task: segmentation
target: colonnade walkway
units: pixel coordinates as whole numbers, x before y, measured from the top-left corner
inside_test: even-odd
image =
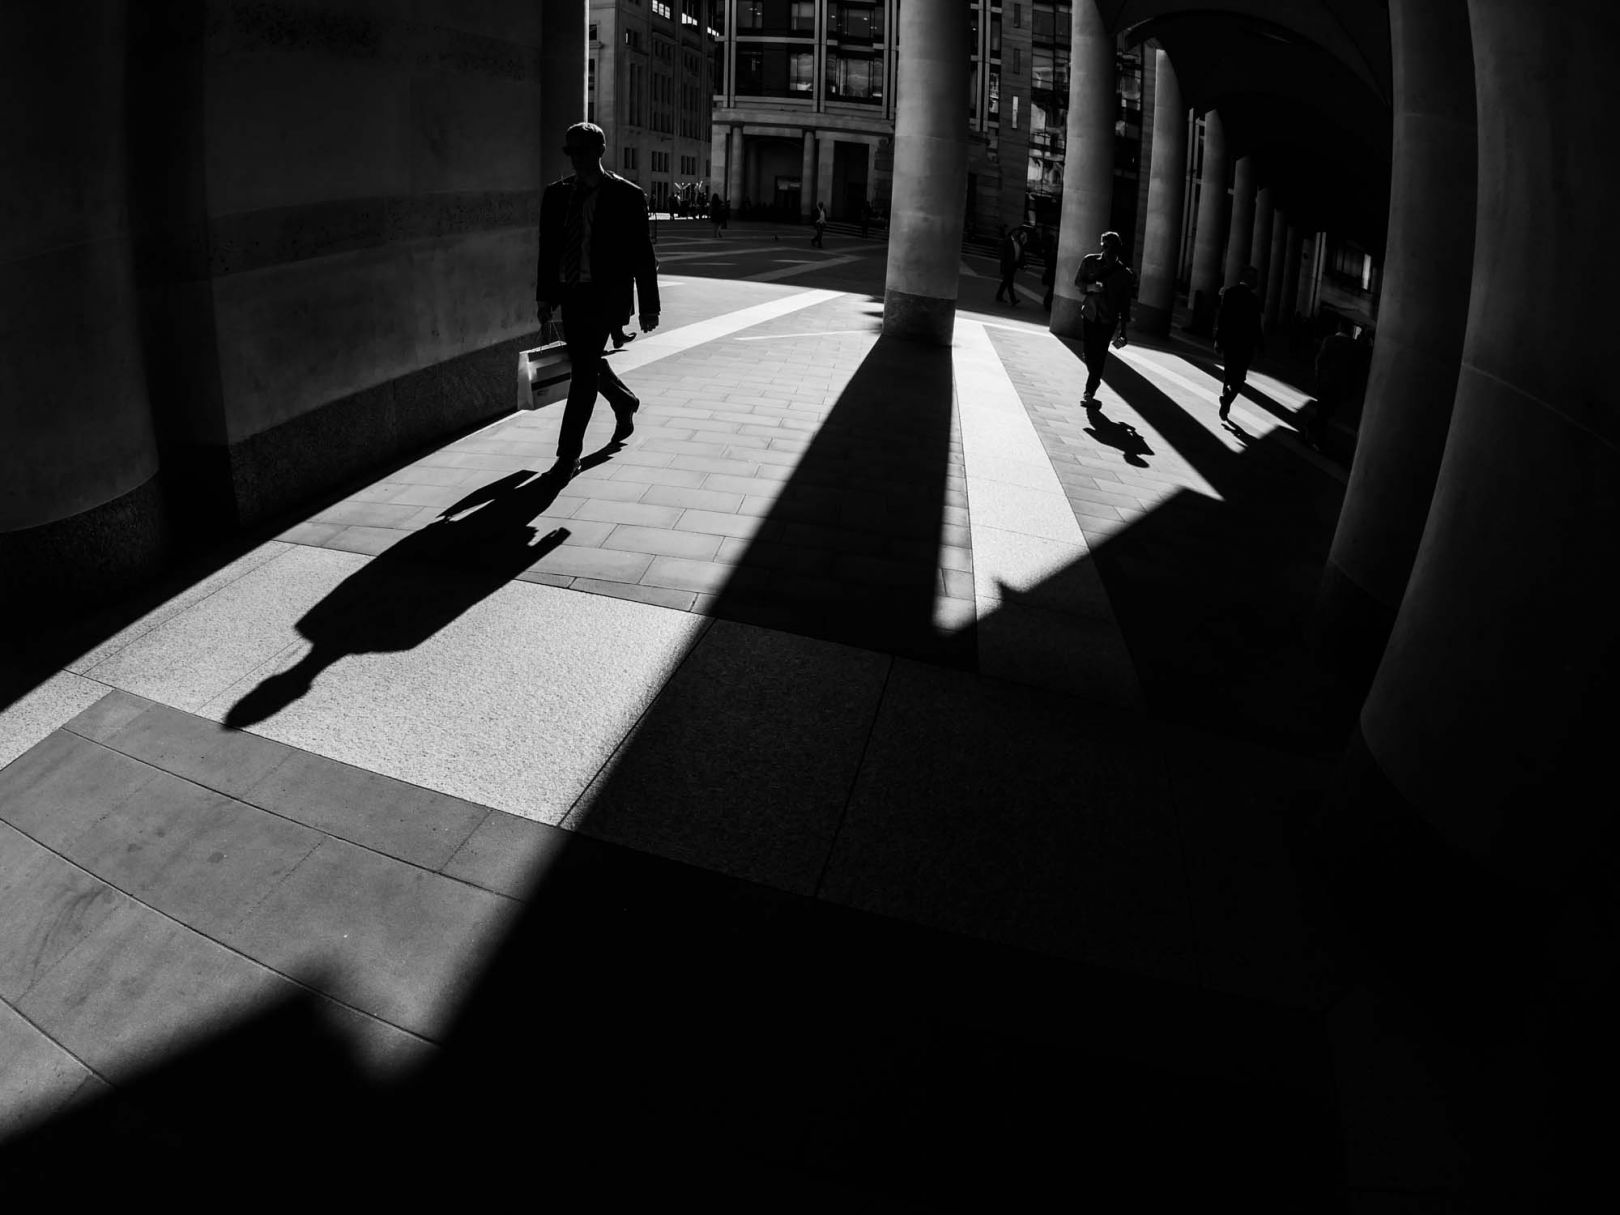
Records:
[[[304,1169],[360,1194],[458,1192],[518,1183],[537,1195],[689,1194],[783,1209],[1030,1209],[1038,1195],[1240,1198],[1248,1209],[1304,1210],[1358,1188],[1424,1193],[1448,1182],[1421,1082],[1381,1037],[1376,1001],[1338,966],[1293,842],[1341,747],[1349,717],[1312,661],[1304,629],[1346,475],[1294,437],[1303,391],[1261,374],[1222,424],[1212,365],[1176,346],[1133,345],[1115,357],[1096,412],[1081,411],[1079,352],[1019,311],[962,309],[949,351],[882,341],[876,259],[843,262],[839,278],[691,278],[666,254],[667,325],[611,356],[643,401],[633,437],[613,450],[605,405],[591,425],[585,471],[566,486],[548,477],[561,407],[512,414],[330,501],[86,643],[0,720],[0,1158],[12,1180],[111,1189],[161,1155],[176,1175],[228,1178]]]

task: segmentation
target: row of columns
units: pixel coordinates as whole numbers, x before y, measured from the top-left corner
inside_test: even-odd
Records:
[[[955,280],[966,163],[952,99],[961,75],[947,56],[965,33],[950,11],[920,3],[902,17],[902,31],[915,21],[918,33],[905,60],[907,89],[899,96],[913,108],[896,117],[896,169],[888,287],[895,297],[894,332],[912,332],[916,299],[926,299],[934,320],[920,329],[947,341],[956,295]],[[1252,263],[1259,269],[1268,325],[1313,312],[1323,249],[1322,235],[1297,228],[1274,204],[1269,188],[1259,188],[1252,157],[1229,161],[1221,115],[1211,110],[1205,120],[1190,286],[1195,329],[1208,329],[1219,292]],[[1071,60],[1065,177],[1051,329],[1073,337],[1080,333],[1079,296],[1072,283],[1080,261],[1109,225],[1113,191],[1114,42],[1094,2],[1080,2],[1071,9]],[[1188,149],[1184,110],[1176,74],[1165,51],[1158,50],[1146,225],[1139,263],[1137,327],[1147,333],[1167,333],[1175,304]],[[810,180],[811,136],[806,135],[804,180]]]
[[[1370,686],[1361,727],[1378,768],[1413,802],[1446,814],[1447,833],[1489,852],[1519,828],[1511,794],[1546,776],[1598,667],[1612,670],[1620,605],[1607,563],[1576,556],[1611,550],[1616,508],[1616,410],[1606,382],[1595,316],[1569,316],[1565,301],[1610,308],[1603,268],[1615,264],[1616,235],[1592,207],[1615,115],[1601,49],[1612,53],[1616,25],[1600,0],[1559,0],[1532,11],[1506,0],[1396,0],[1390,5],[1395,89],[1394,166],[1382,315],[1358,452],[1324,581],[1321,620],[1329,651],[1359,652]],[[967,157],[957,101],[964,92],[965,30],[946,4],[905,6],[899,44],[907,48],[896,136],[896,183],[884,332],[950,340]],[[1268,317],[1312,309],[1326,242],[1256,191],[1251,163],[1229,165],[1220,116],[1208,115],[1191,288],[1212,296],[1249,261],[1264,266]],[[1079,328],[1074,269],[1107,223],[1112,187],[1112,38],[1092,0],[1073,5],[1067,176],[1052,328],[1065,335]],[[1181,158],[1175,74],[1162,52],[1141,289],[1144,315],[1162,326],[1170,313]],[[1227,212],[1227,175],[1235,177],[1234,205]]]

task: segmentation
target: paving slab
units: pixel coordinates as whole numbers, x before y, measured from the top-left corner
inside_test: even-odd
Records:
[[[406,612],[388,644],[406,648],[368,651],[382,625],[371,611],[358,611],[353,631],[341,632],[332,643],[344,656],[315,672],[309,687],[286,700],[251,728],[257,735],[473,803],[555,823],[559,822],[651,700],[706,622],[689,613],[523,582],[502,585],[448,618],[415,619],[410,607],[449,594],[449,607],[463,608],[442,571],[402,571],[388,582],[388,593]],[[205,706],[203,715],[220,722],[257,689],[271,689],[312,652],[301,642],[271,667],[255,673]]]
[[[569,829],[785,890],[811,893],[819,877],[857,770],[890,662],[885,655],[721,620],[704,635],[638,727],[564,823]]]
[[[243,800],[291,820],[425,868],[440,869],[490,812],[486,808],[324,757],[254,738],[254,742],[282,754],[282,758],[258,779],[246,783],[239,792]]]
[[[819,891],[820,897],[849,906],[1036,950],[1174,981],[1192,982],[1195,974],[1191,916],[1168,785],[1140,735],[1075,700],[925,664],[896,660],[854,793]]]
[[[338,840],[326,839],[236,927],[223,937],[228,945],[284,973],[304,977],[313,987],[389,1023],[431,1040],[439,1038],[480,967],[510,927],[517,905],[512,900]]]
[[[14,1003],[124,901],[123,896],[104,883],[62,859],[59,855],[12,827],[0,823],[0,922],[6,929],[0,936],[0,998]]]
[[[0,1141],[55,1113],[71,1101],[92,1074],[85,1066],[5,1003],[0,1003]]]
[[[174,614],[87,669],[84,674],[101,682],[190,712],[198,708],[296,639],[295,622],[311,605],[366,563],[360,555],[287,545],[278,555],[221,587],[206,598]]]
[[[102,698],[109,691],[105,685],[67,671],[61,671],[0,711],[0,769],[53,731]]]
[[[48,847],[61,848],[160,775],[156,768],[65,731],[57,731],[0,771],[0,819]]]
[[[287,989],[287,981],[272,971],[133,900],[121,897],[116,907],[15,1003],[21,1013],[100,1075],[115,1083],[137,1076],[189,1041],[222,1030]]]
[[[187,926],[220,940],[238,923],[322,841],[321,833],[161,771],[111,812],[62,845],[62,855],[100,879]]]

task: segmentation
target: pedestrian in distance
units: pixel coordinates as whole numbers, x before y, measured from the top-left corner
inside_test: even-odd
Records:
[[[827,220],[827,213],[824,203],[818,200],[815,205],[813,216],[814,234],[810,242],[813,247],[824,248],[823,238]]]
[[[722,234],[722,206],[720,196],[716,193],[711,195],[708,205],[707,217],[713,228],[713,238],[720,238]]]
[[[1022,230],[1002,225],[999,258],[1000,281],[994,298],[999,302],[1004,301],[1012,306],[1018,306],[1014,280],[1017,270],[1023,266],[1025,261]]]
[[[1056,264],[1058,243],[1056,233],[1049,229],[1044,234],[1042,241],[1042,254],[1044,265],[1041,281],[1045,289],[1043,300],[1043,308],[1050,313],[1055,292]]]
[[[1238,282],[1227,287],[1221,294],[1214,331],[1214,347],[1223,357],[1223,387],[1220,396],[1219,416],[1223,420],[1228,419],[1230,405],[1244,387],[1249,366],[1254,356],[1263,346],[1263,326],[1261,304],[1256,289],[1258,270],[1253,266],[1245,266],[1240,273]]]
[[[641,331],[656,330],[660,311],[656,259],[651,242],[646,195],[634,184],[602,167],[601,158],[607,144],[601,127],[585,121],[568,128],[563,148],[575,172],[545,188],[541,205],[536,289],[537,315],[545,327],[559,308],[572,370],[553,472],[565,482],[579,472],[584,436],[599,391],[607,399],[617,419],[612,441],[621,444],[633,430],[639,401],[602,356],[611,333],[629,319],[633,288],[639,298]]]
[[[1081,290],[1082,343],[1084,362],[1089,371],[1081,403],[1089,410],[1097,407],[1096,397],[1108,356],[1110,343],[1117,349],[1126,345],[1134,273],[1121,259],[1122,241],[1117,232],[1105,231],[1100,235],[1099,250],[1082,258],[1073,284]]]
[[[860,219],[862,239],[867,238],[869,234],[873,208],[870,200],[863,200],[861,206]]]
[[[1319,450],[1325,439],[1332,419],[1349,395],[1355,377],[1357,353],[1351,334],[1351,322],[1341,317],[1335,330],[1322,339],[1315,360],[1317,405],[1307,430],[1307,440]]]

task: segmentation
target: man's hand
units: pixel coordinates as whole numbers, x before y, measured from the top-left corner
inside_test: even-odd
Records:
[[[643,332],[650,332],[656,329],[659,323],[659,314],[644,312],[639,315],[639,321],[640,327]]]
[[[553,305],[547,302],[539,301],[537,304],[537,314],[539,322],[542,327],[550,324],[554,313]]]
[[[1118,348],[1123,348],[1127,343],[1127,339],[1124,332],[1120,332],[1115,337],[1112,342],[1113,347]]]

